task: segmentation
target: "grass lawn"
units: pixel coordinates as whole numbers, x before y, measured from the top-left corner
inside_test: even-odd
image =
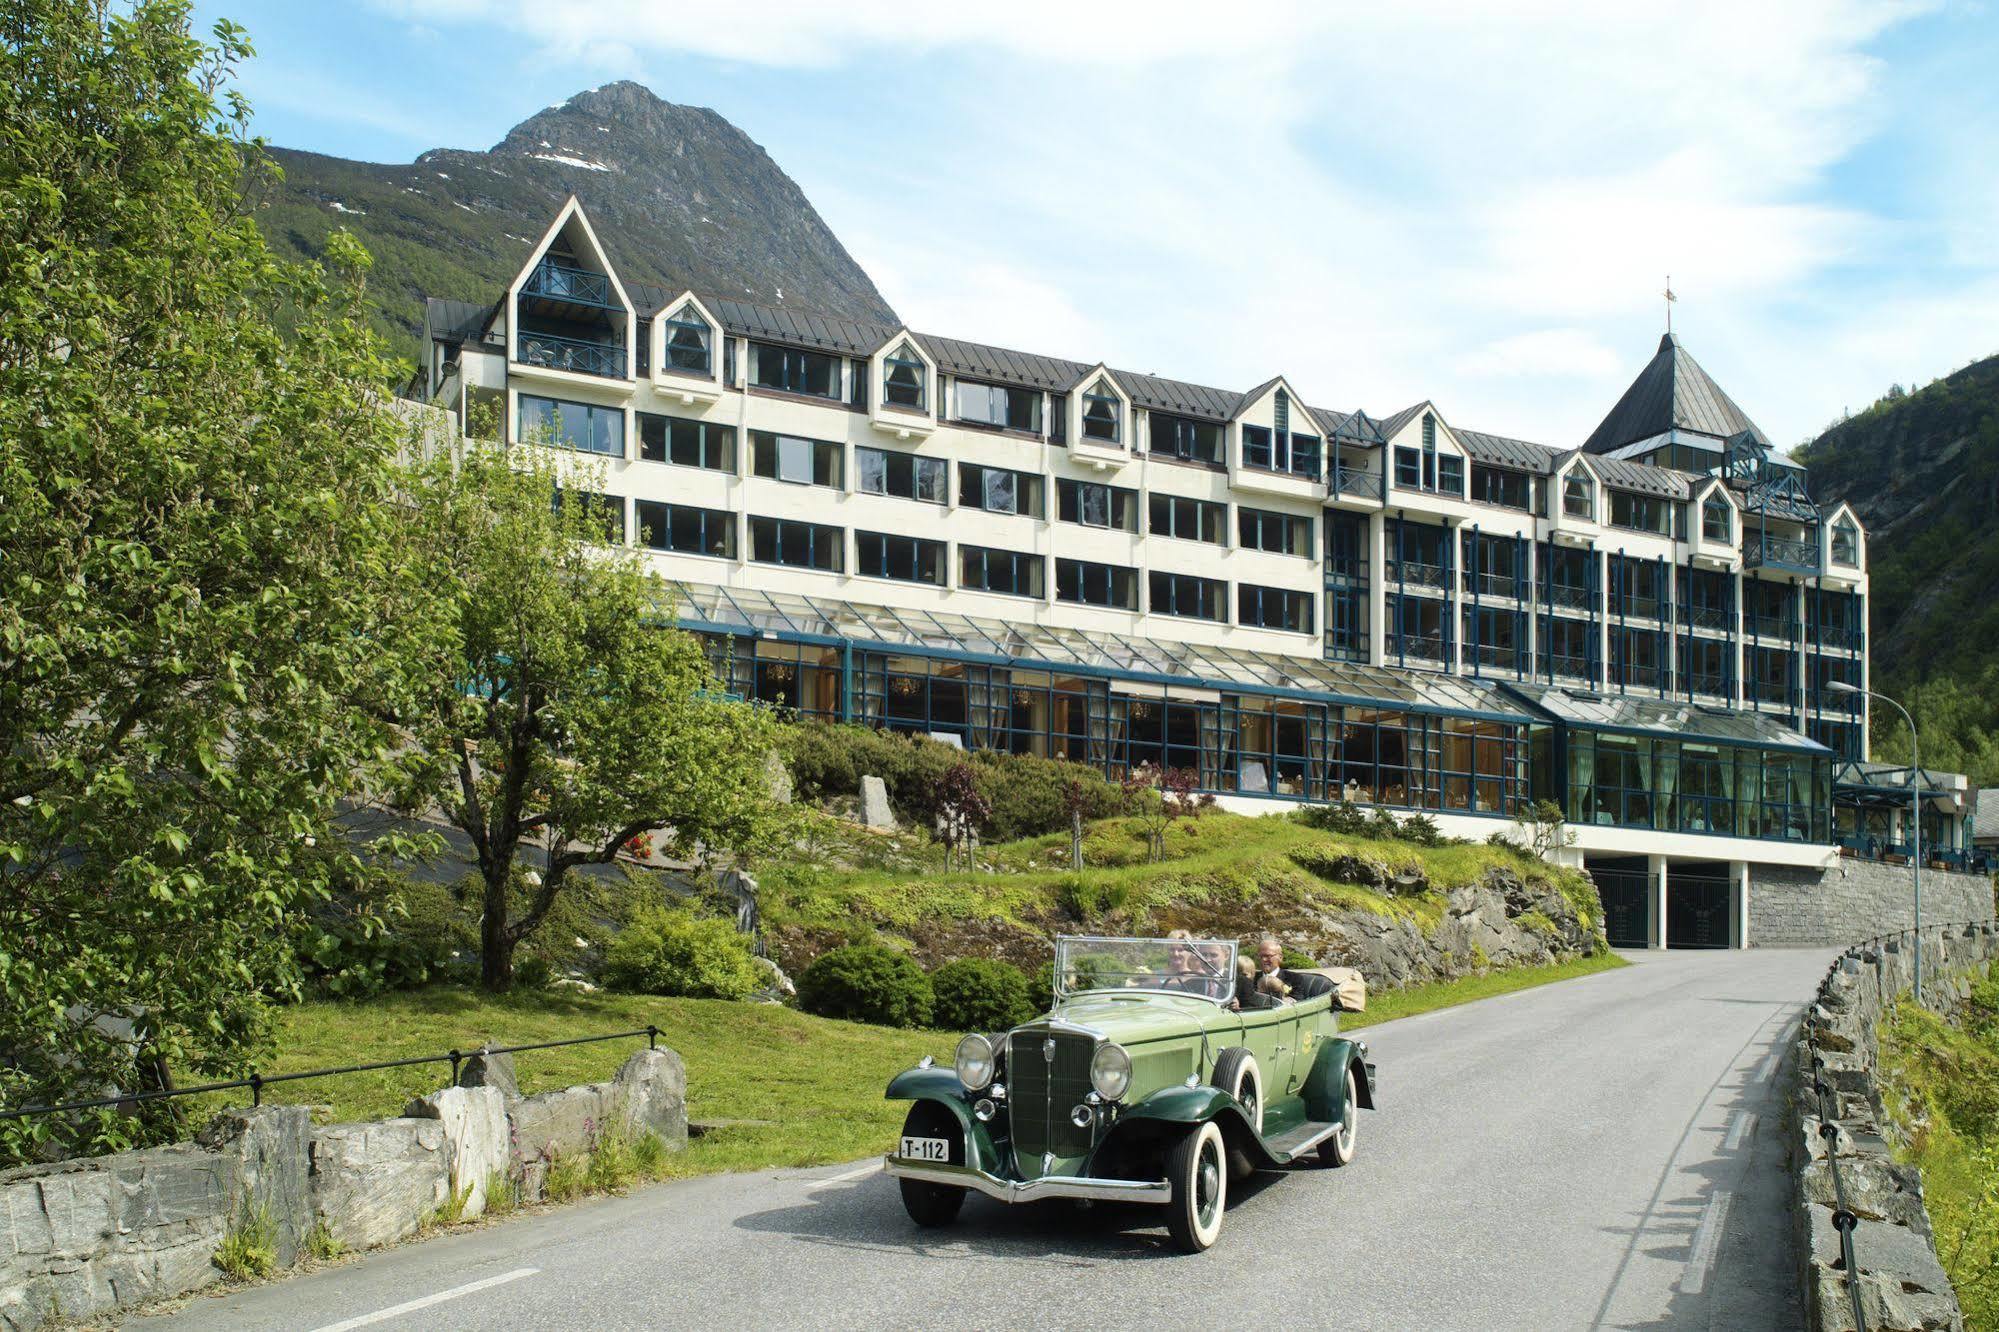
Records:
[[[769,1005],[539,991],[496,997],[457,987],[437,987],[360,1002],[311,1002],[283,1012],[279,1039],[282,1055],[264,1072],[288,1072],[474,1048],[483,1042],[510,1045],[654,1025],[687,1063],[689,1116],[698,1121],[737,1121],[708,1132],[671,1160],[667,1173],[679,1175],[842,1162],[885,1150],[899,1128],[904,1107],[881,1096],[889,1077],[929,1054],[948,1062],[957,1033],[897,1030],[822,1019]],[[449,1071],[441,1064],[286,1083],[267,1089],[266,1100],[326,1106],[325,1119],[344,1121],[397,1115],[408,1099],[443,1086]],[[1607,953],[1599,957],[1370,994],[1367,1013],[1343,1016],[1343,1027],[1354,1028],[1626,965]],[[532,1093],[610,1077],[642,1039],[528,1052],[514,1057],[523,1090]]]

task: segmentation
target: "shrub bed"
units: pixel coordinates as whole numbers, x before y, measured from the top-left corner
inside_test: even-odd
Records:
[[[820,1016],[902,1027],[931,1026],[935,997],[930,979],[910,957],[891,948],[870,944],[852,944],[822,953],[800,975],[796,983],[798,1003],[806,1011]]]
[[[748,936],[741,934],[730,921],[649,908],[640,912],[608,946],[602,975],[607,987],[620,991],[693,998],[745,999],[763,984],[763,974],[754,961]]]
[[[1040,1012],[1031,1003],[1029,978],[1017,968],[1003,961],[984,959],[959,959],[940,966],[929,976],[934,994],[933,1022],[944,1030],[975,1032],[1003,1031],[1028,1020]]]

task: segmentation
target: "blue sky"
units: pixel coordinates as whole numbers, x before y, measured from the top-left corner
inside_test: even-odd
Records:
[[[669,100],[713,107],[759,141],[798,182],[906,320],[919,328],[1237,388],[1283,372],[1318,404],[1383,414],[1428,397],[1452,423],[1567,446],[1580,442],[1657,345],[1667,273],[1678,295],[1674,326],[1697,357],[1780,444],[1796,443],[1896,383],[1923,383],[1999,348],[1999,13],[1968,0],[1876,4],[1781,0],[1679,5],[1370,3],[989,5],[665,3],[661,0],[373,0],[355,5],[201,0],[200,15],[243,22],[259,52],[240,79],[271,142],[369,160],[406,161],[428,147],[487,148],[534,111],[615,78],[636,78]]]

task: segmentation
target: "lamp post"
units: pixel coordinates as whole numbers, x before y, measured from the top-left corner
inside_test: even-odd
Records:
[[[1921,790],[1922,770],[1920,766],[1918,731],[1912,716],[1903,705],[1885,695],[1837,680],[1826,682],[1827,693],[1861,696],[1880,700],[1895,709],[1908,724],[1911,732],[1912,850],[1912,870],[1916,942],[1913,974],[1915,999],[1918,1005],[1922,1004],[1921,880],[1922,858],[1921,831]]]

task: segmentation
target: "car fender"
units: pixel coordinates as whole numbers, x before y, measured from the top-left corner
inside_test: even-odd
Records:
[[[1147,1127],[1165,1125],[1191,1127],[1213,1121],[1219,1124],[1231,1147],[1247,1153],[1260,1167],[1277,1164],[1238,1103],[1227,1091],[1207,1085],[1169,1087],[1156,1091],[1121,1111],[1106,1141],[1117,1138],[1121,1134],[1143,1133]]]
[[[942,1106],[952,1114],[962,1130],[967,1147],[967,1164],[990,1173],[997,1173],[1000,1156],[994,1145],[988,1128],[974,1117],[962,1084],[953,1069],[941,1067],[908,1069],[892,1079],[885,1094],[885,1099],[933,1102]]]
[[[1345,1075],[1349,1067],[1354,1071],[1357,1103],[1361,1108],[1374,1109],[1374,1103],[1365,1043],[1345,1037],[1333,1037],[1324,1042],[1317,1052],[1312,1068],[1300,1090],[1312,1120],[1328,1123],[1342,1119],[1345,1111]]]

